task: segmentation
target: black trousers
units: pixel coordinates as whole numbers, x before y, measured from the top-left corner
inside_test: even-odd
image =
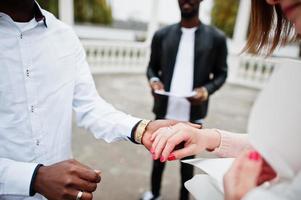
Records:
[[[153,161],[153,165],[151,177],[151,189],[154,196],[156,197],[160,195],[161,183],[163,172],[165,167],[165,163],[160,162],[160,160],[155,160],[157,161]],[[186,188],[185,189],[184,183],[189,180],[193,177],[194,169],[195,168],[191,165],[183,163],[181,163],[181,183],[180,196],[180,200],[188,200],[189,198],[189,193]],[[191,159],[195,157],[196,156],[191,156],[189,157],[184,158],[186,159]]]

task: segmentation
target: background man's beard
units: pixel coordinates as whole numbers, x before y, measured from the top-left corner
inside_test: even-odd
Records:
[[[190,19],[195,17],[198,16],[199,13],[198,10],[193,10],[193,11],[188,13],[182,12],[181,13],[181,17],[184,19]]]

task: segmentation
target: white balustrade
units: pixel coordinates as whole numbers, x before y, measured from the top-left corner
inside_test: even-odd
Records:
[[[82,42],[85,49],[88,61],[91,67],[91,71],[95,74],[100,73],[145,73],[150,54],[150,49],[148,43],[134,42],[109,41],[93,40],[83,40]],[[237,84],[244,86],[261,89],[269,78],[277,65],[278,59],[274,58],[267,58],[242,54],[244,55],[238,55],[230,54],[228,60],[229,70],[228,83]]]
[[[124,42],[118,41],[114,42],[110,41],[90,40],[83,40],[82,43],[85,49],[87,57],[88,63],[90,64],[92,73],[141,73],[145,72],[148,63],[149,57],[149,49],[147,44],[139,42]]]
[[[269,78],[273,72],[278,62],[279,62],[277,58],[268,58],[243,54],[244,55],[230,55],[228,60],[229,68],[229,75],[228,82],[235,84],[237,84],[254,88],[261,89]]]

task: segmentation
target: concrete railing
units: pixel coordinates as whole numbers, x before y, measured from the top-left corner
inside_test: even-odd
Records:
[[[100,73],[145,73],[146,67],[148,63],[150,52],[149,45],[145,43],[133,42],[119,42],[92,40],[84,40],[82,42],[86,51],[87,59],[91,67],[91,71],[95,74]],[[230,54],[228,59],[229,69],[229,75],[228,82],[241,85],[260,89],[270,77],[278,61],[277,59],[271,58],[267,59],[262,57],[256,57],[248,55],[236,55]]]
[[[144,43],[138,42],[119,42],[121,41],[114,42],[110,41],[90,40],[83,40],[82,43],[85,49],[88,62],[90,64],[92,73],[138,73],[145,72],[146,67],[149,59],[149,46]]]
[[[228,59],[229,69],[229,73],[228,82],[235,84],[246,86],[254,88],[261,89],[272,74],[275,68],[278,67],[279,59],[275,58],[264,58],[264,57],[248,55],[244,54],[245,55],[229,55],[229,61]]]

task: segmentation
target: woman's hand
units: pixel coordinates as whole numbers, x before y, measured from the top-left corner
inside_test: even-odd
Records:
[[[158,131],[153,134],[151,139],[153,142],[152,146],[151,151],[154,160],[160,159],[161,162],[169,161],[183,158],[189,156],[197,154],[207,149],[211,149],[213,150],[219,146],[220,142],[220,135],[217,131],[209,129],[200,129],[194,128],[184,123],[180,123],[176,125],[166,128],[159,129]],[[184,144],[184,148],[177,149],[178,144]]]
[[[261,158],[260,154],[255,151],[251,151],[247,152],[244,152],[236,158],[232,166],[225,176],[224,178],[225,200],[239,200],[245,196],[249,191],[262,184],[265,182],[275,179],[277,175],[273,168],[264,160],[266,159]]]
[[[237,157],[229,171],[228,171],[224,177],[224,182],[225,200],[239,200],[243,198],[248,192],[257,187],[259,178],[262,170],[263,162],[262,158],[261,158],[260,154],[255,151],[250,151],[248,152],[244,152]]]

